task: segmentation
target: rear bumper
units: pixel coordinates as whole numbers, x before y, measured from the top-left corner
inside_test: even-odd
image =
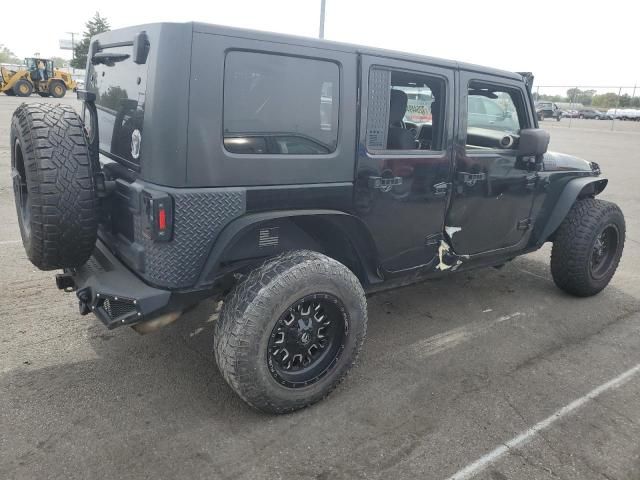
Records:
[[[201,291],[199,295],[193,293],[182,296],[169,291],[152,287],[142,281],[111,253],[102,241],[98,240],[94,252],[88,261],[81,267],[67,270],[62,274],[56,275],[56,282],[59,288],[69,291],[75,290],[79,300],[81,314],[93,313],[110,329],[124,325],[133,325],[150,320],[164,314],[179,314],[188,303],[195,303],[205,296]]]

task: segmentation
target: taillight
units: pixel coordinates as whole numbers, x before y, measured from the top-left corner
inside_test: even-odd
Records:
[[[162,231],[166,230],[167,225],[166,220],[166,209],[163,207],[158,210],[158,228],[161,232]]]
[[[157,241],[169,241],[172,235],[173,219],[173,198],[168,194],[163,192],[149,191],[145,190],[143,194],[145,199],[145,207],[147,218],[148,231],[151,238]]]

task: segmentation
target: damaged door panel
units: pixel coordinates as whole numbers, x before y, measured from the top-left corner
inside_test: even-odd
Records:
[[[453,177],[453,189],[450,209],[447,214],[446,224],[457,227],[446,227],[453,250],[460,255],[472,255],[513,246],[519,244],[527,234],[528,229],[521,226],[529,219],[538,180],[537,166],[535,159],[519,154],[519,130],[533,126],[533,119],[521,85],[505,80],[498,80],[482,74],[460,71],[460,102],[461,108],[458,135],[459,140],[455,156],[456,171]]]
[[[453,91],[453,70],[421,64],[365,55],[361,60],[361,100],[362,106],[354,210],[370,230],[375,241],[379,257],[381,271],[391,274],[431,265],[438,257],[439,240],[429,237],[442,234],[446,209],[451,192],[452,159],[450,146],[452,142],[454,110]]]

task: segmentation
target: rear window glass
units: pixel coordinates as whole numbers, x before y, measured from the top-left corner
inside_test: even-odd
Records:
[[[331,153],[336,150],[338,137],[339,87],[339,67],[333,62],[278,55],[237,51],[228,53],[225,63],[224,98],[224,145],[229,152],[243,154],[287,154],[294,155]]]

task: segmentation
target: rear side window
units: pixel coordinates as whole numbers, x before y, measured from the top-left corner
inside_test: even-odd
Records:
[[[372,152],[390,150],[407,150],[438,151],[442,149],[445,120],[445,82],[442,78],[409,71],[391,69],[380,67],[373,67],[370,71],[367,122],[367,149]]]
[[[224,93],[224,145],[227,151],[240,154],[320,155],[334,152],[337,146],[338,134],[339,90],[339,67],[333,62],[279,55],[239,51],[228,52],[225,62]]]

